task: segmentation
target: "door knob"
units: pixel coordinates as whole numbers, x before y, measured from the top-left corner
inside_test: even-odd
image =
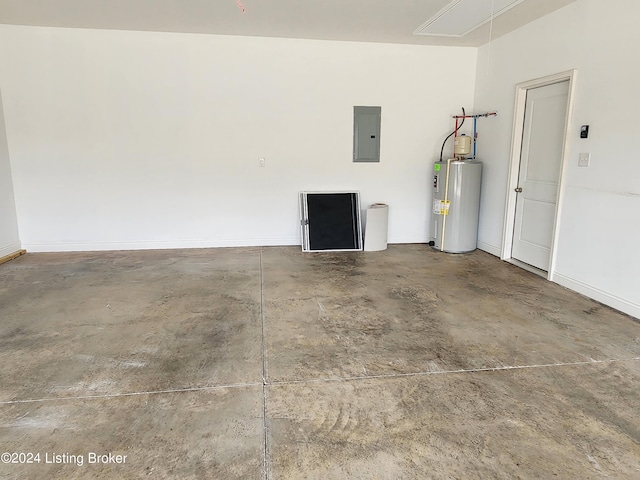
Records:
[[[515,192],[517,193],[521,193],[523,191],[521,187],[517,187],[516,189],[515,187]]]

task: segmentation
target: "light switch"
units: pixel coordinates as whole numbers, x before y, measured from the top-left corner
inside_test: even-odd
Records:
[[[589,153],[579,153],[579,159],[578,166],[581,167],[586,167],[590,166],[590,158],[591,154]]]

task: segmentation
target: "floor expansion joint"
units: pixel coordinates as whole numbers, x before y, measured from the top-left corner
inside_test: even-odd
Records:
[[[112,399],[136,396],[169,394],[212,391],[225,389],[246,388],[262,386],[263,392],[263,411],[265,422],[264,428],[267,433],[266,415],[267,388],[273,386],[277,386],[330,383],[405,378],[495,372],[521,370],[587,366],[640,361],[640,356],[623,359],[614,359],[551,363],[547,364],[505,366],[433,371],[399,373],[327,378],[280,380],[269,381],[265,376],[261,382],[189,387],[170,389],[109,394],[59,397],[49,397],[30,399],[0,401],[0,405],[24,404],[73,400],[87,400]]]

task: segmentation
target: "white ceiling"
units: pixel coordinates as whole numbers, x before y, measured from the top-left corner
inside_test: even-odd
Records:
[[[415,30],[445,7],[452,0],[241,0],[244,12],[239,7],[236,0],[0,0],[0,23],[5,24],[82,28],[173,32],[296,38],[428,45],[479,46],[577,0],[525,0],[493,21],[493,25],[487,24],[460,38],[436,36],[412,35]]]

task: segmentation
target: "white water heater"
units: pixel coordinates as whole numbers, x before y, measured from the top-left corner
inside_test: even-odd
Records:
[[[461,253],[470,252],[476,249],[477,245],[478,221],[479,215],[482,163],[476,160],[456,159],[445,160],[434,163],[433,190],[433,209],[432,213],[433,223],[432,239],[434,248],[449,253]]]

